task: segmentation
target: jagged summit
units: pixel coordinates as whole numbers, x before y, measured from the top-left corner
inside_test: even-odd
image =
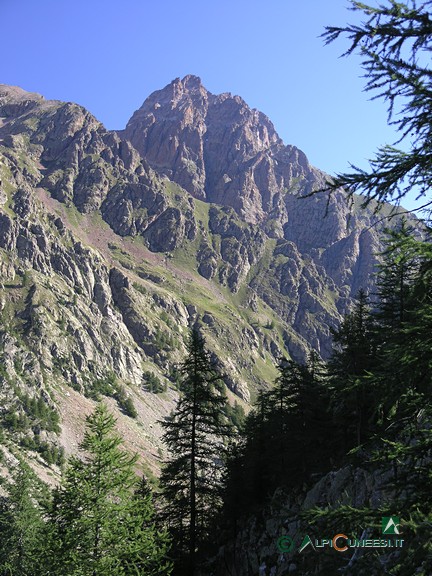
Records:
[[[153,93],[148,99],[150,99],[153,94],[160,94],[172,88],[174,93],[177,95],[183,95],[188,94],[192,99],[196,96],[205,94],[207,98],[211,100],[218,99],[220,100],[231,99],[237,103],[246,107],[249,108],[244,99],[238,95],[234,95],[230,92],[226,92],[216,95],[209,91],[204,85],[200,77],[192,74],[189,74],[182,78],[179,77],[174,80],[164,88]]]
[[[306,167],[307,159],[296,148],[284,146],[271,121],[262,113],[249,107],[241,97],[225,93],[216,96],[208,91],[197,76],[189,75],[182,79],[177,78],[163,89],[155,92],[147,98],[139,110],[134,113],[122,135],[127,138],[156,171],[171,178],[197,198],[234,207],[249,222],[262,222],[266,213],[272,210],[277,187],[284,186],[284,174],[274,174],[277,157],[298,155]]]
[[[185,90],[190,90],[203,88],[205,91],[202,81],[200,77],[192,74],[187,74],[183,79],[177,78],[173,80],[171,84],[182,85]]]

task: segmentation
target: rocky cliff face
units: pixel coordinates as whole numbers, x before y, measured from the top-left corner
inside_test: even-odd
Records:
[[[71,398],[88,410],[99,394],[109,395],[123,425],[140,439],[142,454],[151,452],[154,463],[161,429],[154,422],[169,411],[175,397],[175,368],[184,353],[189,326],[198,325],[206,337],[215,360],[223,369],[227,386],[240,402],[248,402],[256,389],[274,380],[277,360],[284,353],[301,360],[312,346],[324,356],[330,351],[330,327],[337,324],[359,288],[369,288],[380,238],[373,213],[354,208],[351,217],[342,191],[331,197],[326,218],[327,197],[320,195],[301,198],[324,183],[324,174],[310,166],[304,154],[293,146],[284,146],[267,117],[250,109],[239,96],[209,94],[196,77],[188,76],[151,95],[121,133],[108,132],[88,111],[75,104],[50,101],[16,88],[0,85],[0,376],[3,405],[0,417],[16,443],[35,448],[58,446],[59,438],[54,426],[42,427],[39,416],[26,413],[25,405],[40,396],[49,407],[63,406],[63,444],[75,428]],[[151,372],[168,390],[159,397],[146,391],[146,379]],[[122,407],[127,396],[134,398],[139,417],[132,426]]]
[[[213,95],[204,88],[199,78],[187,75],[183,80],[177,79],[165,88],[152,94],[132,117],[121,134],[128,139],[153,168],[176,182],[196,198],[221,205],[233,207],[246,222],[261,224],[274,219],[281,225],[287,218],[284,196],[297,191],[301,188],[303,194],[310,191],[317,182],[323,183],[319,173],[310,167],[304,153],[292,146],[285,146],[277,134],[270,120],[259,111],[250,109],[241,97],[229,94]]]
[[[379,243],[380,229],[371,211],[350,210],[343,191],[336,192],[329,200],[326,194],[320,193],[309,197],[310,192],[324,188],[326,175],[310,165],[304,153],[293,146],[286,146],[277,134],[270,120],[260,112],[250,109],[240,97],[229,94],[214,95],[208,92],[196,76],[175,80],[165,88],[152,94],[133,115],[121,135],[128,139],[155,171],[175,181],[195,198],[214,205],[209,211],[208,234],[202,235],[198,252],[198,272],[206,278],[216,278],[236,293],[245,284],[253,301],[257,297],[272,309],[295,330],[295,335],[286,333],[285,342],[291,354],[298,358],[304,356],[307,342],[326,356],[329,351],[329,331],[323,326],[331,326],[346,312],[353,297],[360,288],[370,289]]]

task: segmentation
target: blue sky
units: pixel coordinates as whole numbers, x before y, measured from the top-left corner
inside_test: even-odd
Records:
[[[207,89],[214,93],[229,92],[242,96],[251,107],[257,108],[269,116],[285,143],[296,145],[305,152],[311,163],[331,174],[346,170],[349,161],[364,167],[378,145],[395,141],[395,133],[387,124],[384,102],[369,101],[370,95],[363,92],[362,71],[358,57],[338,58],[348,45],[343,40],[325,48],[320,37],[326,25],[341,25],[358,20],[360,16],[348,10],[349,0],[206,0],[13,0],[0,0],[3,54],[0,70],[0,82],[39,92],[47,98],[77,102],[87,108],[110,129],[123,128],[131,115],[152,91],[162,88],[173,79],[190,73],[200,76]]]

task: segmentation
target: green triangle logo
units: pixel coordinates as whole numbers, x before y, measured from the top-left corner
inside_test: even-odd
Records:
[[[400,521],[399,517],[393,516],[388,517],[382,517],[382,533],[390,535],[397,535],[401,534],[400,527]]]
[[[301,552],[310,544],[315,551],[315,547],[311,539],[308,535],[306,535],[303,540],[301,545],[299,549],[299,552]]]

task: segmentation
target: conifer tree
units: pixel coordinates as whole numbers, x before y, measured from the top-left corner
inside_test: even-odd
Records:
[[[335,424],[342,433],[339,443],[344,453],[354,446],[358,446],[366,439],[373,429],[373,421],[378,419],[376,412],[380,410],[374,401],[374,391],[367,377],[368,372],[373,368],[375,360],[374,342],[372,336],[372,320],[367,296],[364,291],[360,289],[354,310],[344,318],[338,330],[333,330],[334,344],[334,351],[329,363],[332,411]]]
[[[413,286],[408,300],[409,316],[409,321],[402,324],[399,341],[395,343],[389,351],[390,362],[398,361],[399,371],[405,382],[406,388],[410,388],[415,392],[429,398],[432,391],[432,279],[431,271],[432,261],[431,245],[426,246],[430,251],[430,259],[428,264],[429,268],[419,273],[417,280]]]
[[[297,489],[307,485],[312,473],[327,469],[330,461],[328,445],[325,435],[333,435],[327,412],[328,399],[326,391],[326,376],[321,361],[313,352],[305,365],[289,360],[282,360],[279,366],[279,376],[272,389],[259,392],[254,408],[247,416],[244,430],[240,441],[231,447],[227,473],[224,484],[224,520],[235,533],[238,520],[256,511],[274,492],[279,487]]]
[[[152,504],[148,497],[138,498],[132,494],[138,480],[133,470],[138,459],[121,450],[121,438],[114,433],[115,420],[105,405],[100,404],[87,419],[87,428],[81,448],[86,454],[83,460],[73,456],[66,471],[61,486],[55,490],[48,526],[52,548],[50,574],[100,576],[132,574],[166,575],[170,573],[170,566],[165,557],[168,549],[167,535],[158,532],[152,522]]]
[[[129,576],[139,575],[152,576],[167,575],[171,573],[172,564],[168,557],[169,547],[169,541],[167,531],[160,526],[156,516],[153,500],[153,493],[144,475],[136,485],[131,499],[127,519],[127,534],[122,543],[122,551],[120,557],[122,573]]]
[[[396,230],[387,230],[384,239],[385,249],[381,252],[382,262],[378,266],[377,282],[378,308],[376,319],[381,327],[388,332],[387,337],[396,336],[401,325],[407,318],[408,297],[419,262],[419,258],[414,248],[412,241],[413,228],[409,227],[404,218]]]
[[[236,468],[242,471],[242,476],[237,475],[237,482],[232,475],[228,480],[227,489],[232,492],[232,500],[234,508],[249,512],[264,502],[270,488],[269,482],[272,475],[272,463],[271,449],[273,448],[270,436],[269,423],[272,412],[272,405],[269,390],[260,390],[255,401],[254,408],[247,416],[241,441],[234,451],[237,456],[237,465],[233,460],[230,465],[233,472]]]
[[[369,380],[374,389],[376,401],[381,398],[382,421],[385,428],[387,419],[392,416],[394,425],[395,415],[403,403],[405,394],[416,388],[413,379],[414,372],[405,371],[404,362],[406,351],[412,346],[407,341],[407,329],[416,318],[418,303],[413,300],[413,289],[423,259],[418,248],[424,243],[416,241],[412,235],[413,231],[403,219],[397,230],[388,230],[384,239],[385,247],[382,253],[382,263],[378,266],[377,283],[377,291],[378,301],[373,315],[374,323],[372,337],[375,343],[376,365]]]
[[[0,499],[0,574],[6,576],[31,576],[44,573],[43,559],[45,544],[43,537],[44,525],[42,509],[38,502],[40,495],[35,476],[25,464],[20,463],[19,470],[13,473],[12,480],[7,482],[6,486],[8,494]]]
[[[309,387],[312,383],[307,366],[299,364],[293,361],[285,360],[279,366],[280,374],[270,395],[272,406],[272,413],[268,423],[271,431],[271,438],[269,443],[272,451],[272,467],[274,475],[271,486],[275,487],[279,484],[293,484],[298,477],[305,479],[306,472],[307,446],[310,439],[308,428],[313,419],[313,411],[312,406],[316,399]]]
[[[431,1],[425,1],[418,4],[415,0],[388,0],[374,7],[358,1],[351,0],[351,9],[361,12],[365,18],[363,22],[343,27],[329,26],[323,36],[328,44],[342,36],[349,38],[350,44],[344,55],[359,54],[365,71],[366,91],[371,91],[375,98],[382,98],[388,105],[389,122],[399,131],[399,139],[394,144],[380,147],[370,163],[370,170],[365,170],[352,166],[352,172],[337,175],[329,185],[331,191],[343,187],[351,193],[358,192],[365,194],[365,205],[374,199],[380,202],[399,202],[414,188],[423,206],[430,207],[432,201],[430,195],[432,184],[432,126],[430,120],[432,113],[432,78],[429,67],[432,35]],[[399,148],[401,142],[405,143],[405,147]]]
[[[272,460],[272,468],[276,471],[274,486],[283,485],[290,487],[307,484],[311,473],[329,465],[324,434],[330,432],[327,416],[328,401],[325,382],[327,378],[317,352],[313,351],[309,355],[306,363],[302,364],[289,360],[283,360],[279,366],[279,377],[269,395],[272,409],[268,424],[273,438],[269,445],[273,447]]]
[[[385,261],[381,269],[379,293],[381,300],[376,318],[375,338],[379,359],[370,369],[369,382],[388,402],[383,426],[368,448],[367,459],[372,462],[375,480],[388,479],[378,492],[382,498],[379,509],[373,509],[368,501],[360,510],[346,504],[309,512],[309,520],[317,523],[320,530],[326,532],[337,527],[338,531],[355,530],[361,532],[366,526],[379,531],[379,516],[399,515],[406,546],[399,550],[377,550],[375,554],[357,553],[344,566],[341,555],[331,560],[330,570],[355,575],[392,574],[396,576],[427,576],[432,573],[431,527],[432,523],[431,474],[430,462],[432,450],[431,421],[432,327],[431,288],[432,256],[430,242],[420,243],[407,233],[393,236],[385,251]],[[345,186],[352,192],[360,191],[366,194],[365,204],[374,198],[379,201],[400,200],[414,188],[418,198],[430,207],[430,193],[432,180],[431,117],[432,78],[429,67],[432,33],[431,2],[388,0],[375,8],[353,0],[352,6],[366,15],[366,22],[341,28],[327,27],[326,37],[329,42],[346,33],[352,42],[347,54],[359,51],[365,67],[369,90],[378,90],[378,97],[383,97],[388,101],[390,118],[400,131],[401,139],[409,139],[408,151],[386,146],[379,150],[368,172],[354,168],[354,172],[337,176],[330,188]],[[403,104],[402,113],[394,119],[394,107],[398,100]]]
[[[196,572],[198,548],[208,535],[212,519],[221,503],[220,490],[220,482],[225,452],[224,438],[230,433],[224,413],[226,400],[220,374],[212,363],[203,339],[195,328],[191,333],[188,345],[188,354],[181,367],[181,392],[175,412],[162,424],[165,429],[164,440],[171,455],[162,472],[160,483],[166,504],[164,512],[168,518],[170,531],[173,536],[176,573],[192,576]]]

